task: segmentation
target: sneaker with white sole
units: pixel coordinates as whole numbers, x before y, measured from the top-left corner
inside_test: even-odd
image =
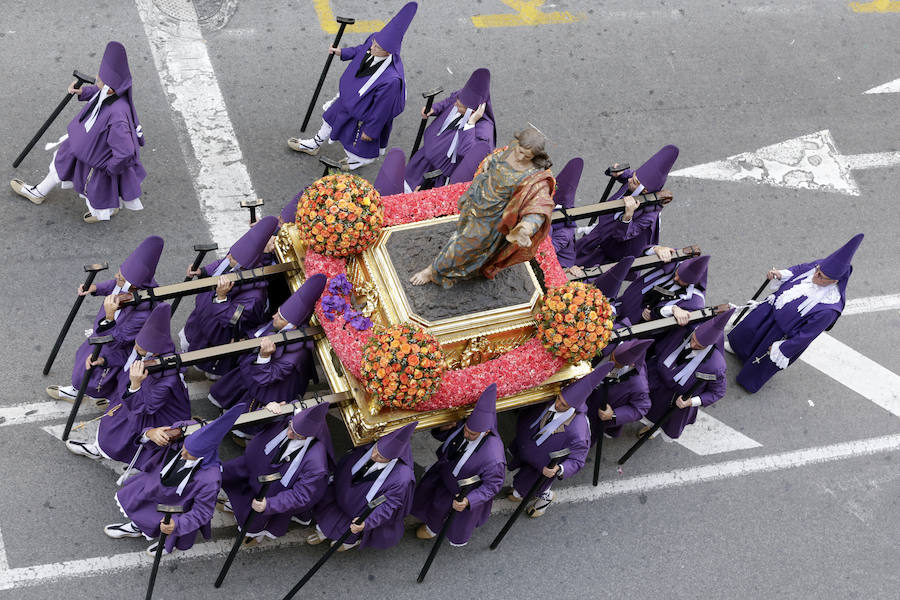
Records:
[[[316,531],[306,537],[306,543],[309,545],[317,545],[325,541],[327,539]]]
[[[528,516],[532,518],[537,518],[543,515],[552,502],[555,495],[553,491],[548,489],[539,496],[537,498],[532,505],[527,510]]]
[[[93,460],[98,460],[102,458],[102,456],[97,447],[93,444],[71,440],[72,439],[66,441],[66,448],[74,454],[84,456]]]
[[[17,194],[27,199],[37,205],[42,204],[46,198],[46,196],[37,191],[37,187],[35,186],[26,184],[22,179],[12,179],[10,183],[12,190]]]
[[[293,150],[311,155],[317,155],[319,151],[319,148],[325,141],[316,134],[313,138],[305,139],[289,138],[288,142],[288,146]]]
[[[61,400],[69,402],[74,402],[78,392],[72,385],[65,386],[55,385],[50,385],[45,390],[49,397],[56,400]]]
[[[117,523],[106,525],[104,528],[104,532],[108,537],[116,539],[125,538],[137,538],[143,535],[139,528],[132,522],[125,523]]]
[[[351,550],[355,548],[360,545],[360,540],[359,540],[354,543],[350,544],[345,543],[341,544],[341,547],[336,551],[339,552],[345,552]]]

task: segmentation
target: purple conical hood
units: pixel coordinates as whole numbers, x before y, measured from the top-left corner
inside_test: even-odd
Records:
[[[701,288],[706,289],[708,264],[710,259],[710,255],[703,255],[701,256],[688,259],[679,264],[676,269],[676,273],[681,280],[687,285],[694,285]]]
[[[635,258],[630,256],[622,259],[607,271],[594,279],[591,283],[602,292],[605,297],[610,300],[614,300],[618,297],[621,286],[627,276]]]
[[[101,63],[98,74],[103,83],[107,85],[115,91],[117,95],[122,96],[132,86],[132,78],[128,63],[126,49],[120,42],[112,41],[107,44]]]
[[[143,325],[135,339],[135,343],[143,349],[155,355],[160,355],[174,352],[175,348],[170,329],[171,306],[165,302],[155,307]]]
[[[694,330],[694,334],[698,343],[704,346],[708,346],[718,342],[723,336],[725,327],[735,310],[733,308],[725,312],[717,314],[716,316],[702,323]]]
[[[291,223],[295,222],[296,218],[297,209],[299,201],[303,194],[302,191],[294,197],[281,211],[280,216],[282,223]]]
[[[321,443],[325,444],[326,450],[329,456],[333,461],[333,446],[329,430],[327,426],[326,419],[330,406],[328,403],[321,403],[304,410],[294,415],[291,421],[291,427],[295,433],[308,437],[314,437]]]
[[[387,152],[381,167],[375,180],[374,187],[382,196],[387,196],[404,193],[404,184],[406,164],[406,159],[403,150],[399,148],[393,148]]]
[[[258,221],[239,239],[231,247],[229,252],[242,268],[252,268],[256,266],[268,241],[278,228],[278,219],[273,216],[266,216]]]
[[[665,184],[668,175],[679,154],[679,149],[673,145],[667,145],[661,149],[636,170],[637,178],[644,187],[646,192],[656,192],[661,190]]]
[[[403,6],[400,10],[380,31],[374,34],[374,38],[380,47],[392,54],[396,54],[400,53],[403,38],[412,20],[416,13],[418,6],[416,2],[410,2]]]
[[[492,431],[496,433],[497,423],[496,405],[497,395],[497,383],[493,383],[483,391],[472,412],[466,420],[466,425],[471,431],[478,432],[483,432]]]
[[[278,311],[285,320],[297,327],[303,327],[312,315],[316,304],[324,289],[328,279],[324,274],[318,273],[309,277],[298,290],[293,293],[281,306]]]
[[[632,365],[639,366],[644,364],[646,352],[653,343],[653,339],[642,340],[634,339],[620,343],[613,351],[612,356],[619,365]]]
[[[490,81],[491,75],[489,70],[485,68],[479,68],[472,73],[464,87],[458,93],[457,99],[465,106],[473,110],[477,109],[480,104],[490,101]]]
[[[412,457],[410,441],[413,433],[418,424],[418,420],[385,435],[377,440],[377,448],[379,453],[386,458],[391,459],[397,458],[409,465],[412,466]]]
[[[864,234],[858,233],[840,248],[824,259],[818,265],[823,274],[830,279],[840,280],[848,277],[852,269],[851,263],[853,257],[864,237]]]
[[[561,394],[566,403],[578,411],[584,406],[586,400],[593,390],[601,383],[603,378],[610,372],[614,365],[608,361],[602,363],[591,372],[563,389]]]
[[[121,274],[133,287],[146,289],[157,286],[154,276],[164,245],[164,240],[158,236],[149,236],[143,240],[135,250],[121,263],[120,270]]]
[[[490,144],[483,142],[475,142],[466,152],[452,173],[449,183],[452,184],[472,181],[475,173],[477,169],[486,156],[491,152],[492,148]]]
[[[246,403],[239,403],[228,410],[220,416],[186,438],[183,447],[194,457],[203,458],[203,465],[207,467],[219,463],[218,448],[224,438],[229,432],[240,415],[246,411],[247,407]]]
[[[576,199],[575,195],[582,175],[584,163],[583,159],[579,158],[572,158],[559,173],[556,178],[557,186],[553,198],[555,203],[567,209],[574,208]]]

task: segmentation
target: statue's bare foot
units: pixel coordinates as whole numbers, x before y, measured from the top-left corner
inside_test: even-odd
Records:
[[[414,285],[423,285],[433,281],[433,270],[431,266],[429,266],[416,273],[410,278],[410,282]]]

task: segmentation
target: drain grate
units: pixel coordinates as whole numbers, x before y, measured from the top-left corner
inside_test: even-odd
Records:
[[[196,19],[202,25],[219,29],[225,26],[237,8],[237,0],[153,0],[154,5],[163,13],[172,18],[179,20],[187,21]]]

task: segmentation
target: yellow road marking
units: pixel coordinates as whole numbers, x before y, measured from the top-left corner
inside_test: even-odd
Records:
[[[330,0],[313,0],[314,8],[318,18],[321,29],[327,33],[332,34],[336,34],[339,28],[339,24],[335,20],[335,16],[331,6]],[[345,30],[346,33],[369,33],[379,31],[384,27],[385,22],[380,20],[358,20],[352,25],[348,25]]]
[[[854,12],[861,13],[900,13],[900,0],[873,0],[869,2],[851,2],[849,6]]]
[[[574,14],[567,11],[544,12],[539,8],[545,4],[546,0],[500,0],[506,5],[517,12],[500,14],[476,15],[471,17],[474,26],[480,28],[507,27],[573,23],[583,20],[586,16],[582,13]]]

